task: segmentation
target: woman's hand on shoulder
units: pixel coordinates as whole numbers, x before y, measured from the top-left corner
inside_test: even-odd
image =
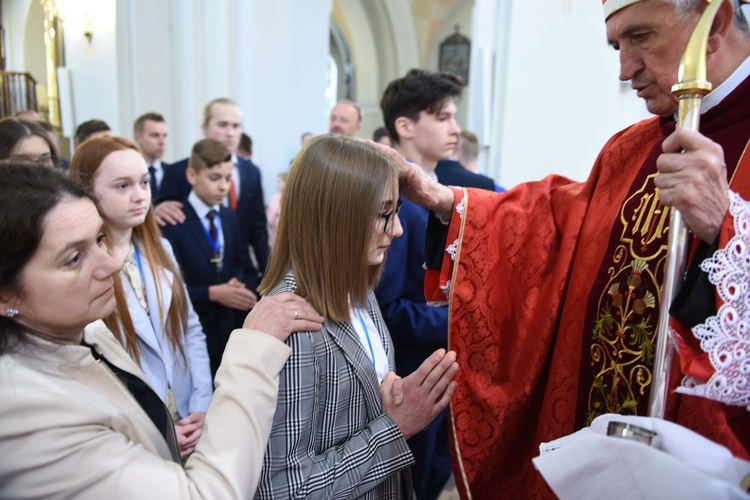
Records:
[[[324,319],[313,307],[300,297],[290,292],[285,292],[274,296],[264,296],[255,306],[244,321],[243,328],[257,330],[268,334],[284,342],[293,332],[304,331],[318,331],[322,326]]]

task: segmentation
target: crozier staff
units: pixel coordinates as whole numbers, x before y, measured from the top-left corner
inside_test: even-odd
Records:
[[[601,414],[645,415],[651,390],[653,356],[671,208],[680,210],[696,248],[684,287],[671,313],[681,324],[680,368],[683,394],[667,413],[667,417],[727,447],[738,457],[747,459],[750,452],[750,399],[741,375],[747,363],[747,331],[738,331],[728,317],[747,318],[746,295],[732,293],[750,281],[747,268],[733,265],[732,248],[743,247],[750,208],[750,30],[737,0],[722,0],[708,39],[707,78],[714,87],[701,103],[701,133],[675,127],[677,100],[670,90],[677,81],[680,56],[706,4],[703,0],[604,0],[608,41],[620,56],[620,80],[628,81],[655,116],[617,133],[603,148],[587,181],[580,184],[558,176],[523,184],[503,194],[445,188],[430,181],[411,165],[401,162],[408,179],[401,192],[408,198],[437,212],[450,226],[433,217],[428,232],[434,255],[428,257],[427,292],[430,300],[448,302],[451,308],[450,347],[456,350],[462,369],[452,407],[456,447],[454,470],[459,491],[477,498],[553,496],[531,464],[541,442],[549,442],[584,427]],[[727,306],[737,312],[727,317]]]

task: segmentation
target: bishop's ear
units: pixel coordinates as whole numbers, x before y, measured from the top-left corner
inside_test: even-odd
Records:
[[[707,47],[707,53],[712,54],[718,51],[727,41],[727,37],[734,28],[734,2],[731,0],[723,0],[715,17],[709,35]]]

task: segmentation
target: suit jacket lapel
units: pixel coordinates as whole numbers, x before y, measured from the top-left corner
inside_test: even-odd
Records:
[[[161,295],[161,302],[156,294],[157,286],[154,274],[155,274],[150,262],[147,261],[144,255],[141,255],[143,265],[144,275],[143,280],[152,321],[164,329],[166,321],[166,314],[172,299],[172,285],[174,278],[172,271],[164,269],[159,270],[158,276],[159,282],[159,291]],[[164,317],[160,317],[160,310],[159,306],[160,302],[164,305]]]
[[[327,338],[341,349],[346,360],[351,366],[365,393],[368,411],[370,415],[377,416],[381,411],[382,407],[377,376],[373,363],[369,358],[356,332],[349,323],[339,323],[326,320],[322,332],[327,332]],[[291,291],[295,291],[297,288],[295,275],[290,271],[284,278]],[[374,301],[374,294],[370,292],[369,309],[378,304]],[[382,339],[383,335],[380,321],[375,321]],[[390,361],[393,355],[389,352],[389,365],[393,366]],[[388,344],[384,340],[384,345]]]
[[[173,361],[172,356],[172,350],[167,346],[161,345],[160,334],[166,330],[166,317],[172,298],[172,285],[174,277],[170,271],[163,269],[159,272],[159,290],[161,295],[163,307],[163,314],[161,312],[159,297],[156,293],[157,289],[152,266],[141,253],[143,274],[142,278],[144,283],[150,316],[145,311],[142,307],[137,307],[139,318],[148,322],[146,335],[141,334],[141,330],[137,328],[139,337],[145,340],[160,356],[164,360],[165,366],[171,366]]]
[[[357,333],[349,323],[344,323],[326,322],[331,338],[341,349],[347,361],[352,367],[364,390],[369,414],[374,415],[380,413],[381,403],[379,391],[379,385],[376,372],[372,362],[369,358],[361,342]]]
[[[185,224],[189,227],[199,246],[208,260],[212,259],[214,255],[210,244],[209,243],[205,228],[191,204],[187,201],[183,203],[183,207],[186,218]]]
[[[229,214],[232,210],[222,205],[220,208],[220,213],[221,227],[223,238],[223,250],[221,274],[222,276],[222,281],[225,282],[232,278],[234,273],[233,266],[235,258],[234,253],[236,246],[235,239],[236,235],[232,232],[228,222]]]

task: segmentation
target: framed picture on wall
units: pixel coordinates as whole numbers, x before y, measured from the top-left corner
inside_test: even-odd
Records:
[[[459,32],[459,26],[456,26],[456,30],[454,34],[445,39],[440,45],[439,58],[439,70],[442,72],[449,72],[459,76],[463,79],[464,83],[468,85],[471,48],[471,41]]]

